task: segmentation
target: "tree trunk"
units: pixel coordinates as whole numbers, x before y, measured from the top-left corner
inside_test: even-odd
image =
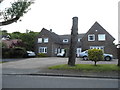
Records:
[[[120,48],[117,48],[117,52],[118,60],[118,66],[120,66]]]
[[[97,66],[96,63],[98,62],[94,61],[95,62],[95,66]]]
[[[78,17],[73,17],[73,24],[71,34],[71,39],[69,52],[69,56],[68,65],[73,66],[75,66],[76,53],[77,47],[78,31]]]
[[[16,23],[18,19],[19,20],[20,17],[16,17],[12,19],[6,21],[0,22],[0,26],[8,25],[14,23],[15,21]]]

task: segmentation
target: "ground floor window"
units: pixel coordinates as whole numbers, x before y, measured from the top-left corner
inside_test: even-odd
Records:
[[[39,53],[47,53],[47,47],[39,47]]]
[[[55,48],[55,54],[57,54],[57,48]]]
[[[57,53],[60,53],[61,51],[61,49],[59,47]]]
[[[66,52],[65,51],[65,49],[57,48],[55,48],[55,54],[60,53]]]
[[[104,51],[104,46],[90,46],[90,49],[100,49]]]

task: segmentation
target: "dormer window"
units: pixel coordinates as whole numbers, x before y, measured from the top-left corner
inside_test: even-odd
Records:
[[[93,34],[89,34],[88,37],[88,41],[95,41],[95,35]]]
[[[105,41],[105,34],[98,34],[98,41]]]
[[[63,39],[63,43],[68,43],[68,39]]]

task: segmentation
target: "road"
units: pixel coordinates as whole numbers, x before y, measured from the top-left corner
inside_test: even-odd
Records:
[[[2,85],[3,87],[1,88],[118,88],[118,80],[116,79],[105,79],[101,78],[103,79],[99,78],[85,78],[69,77],[57,77],[53,76],[55,77],[51,76],[39,76],[23,75],[3,75],[2,81],[3,81]]]
[[[6,62],[16,61],[23,60],[27,59],[28,58],[24,58],[18,59],[20,58],[16,59],[18,58],[14,59],[0,59],[0,63],[1,61]]]
[[[10,60],[12,61],[10,62],[4,63],[2,64],[2,68],[3,72],[1,73],[6,74],[10,74],[10,73],[14,74],[12,73],[16,74],[18,73],[19,74],[26,74],[35,73],[39,72],[42,68],[46,68],[50,66],[62,64],[67,64],[68,60],[68,58],[62,58],[52,57],[49,57],[45,58],[32,58],[22,59],[15,61]],[[76,60],[76,64],[94,64],[94,62],[90,61],[83,61],[82,59],[78,58]],[[113,59],[115,60],[109,61],[100,61],[96,64],[117,64],[117,60]]]

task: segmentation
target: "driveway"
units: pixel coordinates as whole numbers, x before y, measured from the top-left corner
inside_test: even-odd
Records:
[[[66,64],[67,64],[68,60],[68,58],[61,58],[53,57],[50,57],[46,58],[30,58],[17,61],[13,61],[4,63],[2,65],[2,70],[3,74],[12,74],[10,73],[15,74],[23,74],[23,73],[25,74],[34,73],[38,72],[43,69],[53,65]],[[76,64],[94,64],[94,62],[90,61],[83,61],[82,59],[78,58],[76,60]],[[100,61],[96,64],[117,64],[117,60],[115,59],[111,61]]]

